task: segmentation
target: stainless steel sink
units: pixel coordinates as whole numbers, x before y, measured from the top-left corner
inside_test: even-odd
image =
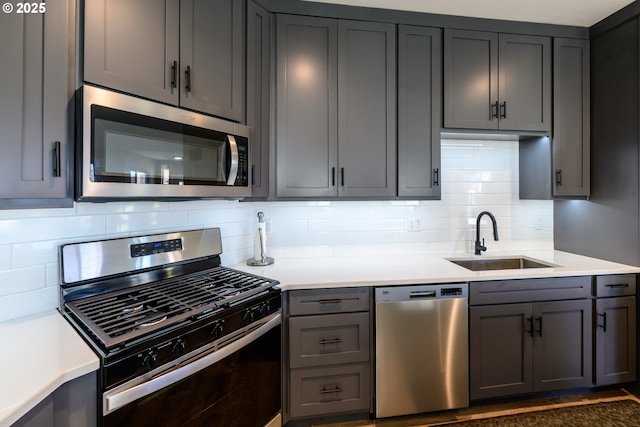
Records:
[[[516,257],[492,258],[460,259],[447,259],[451,262],[472,271],[501,270],[526,269],[531,268],[550,268],[558,266],[556,265],[526,257],[518,256]]]

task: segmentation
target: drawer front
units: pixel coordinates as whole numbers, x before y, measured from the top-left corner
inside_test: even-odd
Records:
[[[308,315],[347,312],[368,311],[370,303],[370,291],[368,287],[362,288],[346,288],[292,291],[289,293],[290,315]]]
[[[322,365],[361,362],[369,361],[369,313],[348,313],[326,315],[295,317],[289,318],[289,327],[290,367],[295,368]]]
[[[474,282],[470,283],[469,292],[469,305],[478,305],[527,302],[588,298],[591,293],[591,276],[574,277],[535,279],[507,280],[499,281]]]
[[[636,295],[636,275],[630,274],[632,275],[616,275],[598,276],[596,277],[595,292],[595,296],[600,297],[610,297],[619,296]]]
[[[291,396],[291,417],[300,417],[335,414],[345,412],[368,411],[370,406],[370,370],[368,362],[363,364],[344,365],[337,367],[312,368],[292,370],[290,390]]]

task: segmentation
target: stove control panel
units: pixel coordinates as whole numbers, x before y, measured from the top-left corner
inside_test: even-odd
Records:
[[[182,239],[178,238],[179,239],[174,239],[152,242],[134,244],[130,245],[130,253],[132,258],[160,253],[171,252],[183,249]]]

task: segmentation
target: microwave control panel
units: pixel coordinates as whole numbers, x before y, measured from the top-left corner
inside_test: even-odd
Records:
[[[238,167],[237,176],[234,185],[239,186],[247,187],[249,184],[249,167],[248,144],[248,140],[244,138],[240,138],[236,137],[236,140],[238,152]]]

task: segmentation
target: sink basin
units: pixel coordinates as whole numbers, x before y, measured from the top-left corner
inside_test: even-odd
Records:
[[[556,265],[542,262],[534,259],[521,256],[516,257],[494,258],[455,259],[447,259],[451,262],[472,271],[501,270],[525,269],[534,268],[549,268],[556,267]]]

